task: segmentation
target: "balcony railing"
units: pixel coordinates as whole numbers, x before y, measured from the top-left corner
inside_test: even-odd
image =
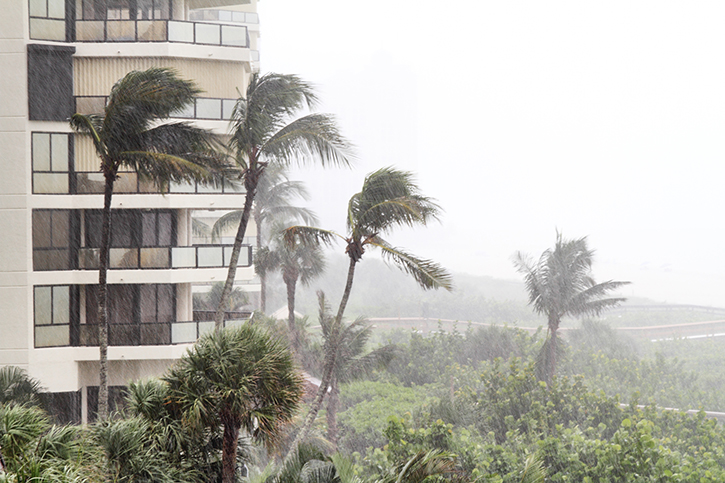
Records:
[[[229,22],[234,23],[259,24],[259,17],[257,13],[253,12],[246,12],[218,9],[197,9],[189,11],[189,20],[205,22]]]
[[[247,27],[242,25],[232,25],[202,22],[170,20],[76,20],[76,42],[165,42],[249,48],[249,40]]]
[[[233,244],[217,244],[215,245],[201,245],[177,247],[145,247],[111,248],[109,254],[109,269],[124,269],[128,270],[143,269],[178,269],[201,268],[223,268],[229,266]],[[99,248],[85,248],[71,249],[67,247],[58,248],[33,248],[33,271],[89,270],[98,270],[99,266]],[[240,254],[238,267],[248,267],[252,265],[252,245],[243,245]],[[77,266],[74,261],[76,252],[78,261]]]
[[[168,247],[155,247],[111,248],[109,254],[109,269],[168,269],[191,268],[219,268],[228,267],[233,247],[232,245],[207,245],[205,246]],[[79,248],[79,261],[78,268],[82,270],[93,270],[99,268],[99,248]],[[238,264],[239,268],[251,266],[252,254],[252,247],[247,245],[242,247]]]
[[[231,120],[233,112],[237,99],[221,98],[195,98],[194,102],[182,111],[174,113],[169,117],[174,118],[208,120],[222,120],[227,121]],[[83,114],[95,114],[103,112],[108,100],[108,96],[75,96],[75,102],[76,112]]]
[[[234,183],[230,181],[224,181],[220,186],[211,186],[196,182],[187,184],[171,183],[167,189],[161,190],[153,183],[141,179],[136,172],[120,172],[114,184],[114,194],[201,194],[226,194],[230,193],[241,194],[245,192],[241,183]],[[105,179],[102,173],[95,171],[73,172],[76,178],[75,187],[75,194],[104,194]]]
[[[215,321],[193,321],[189,322],[144,323],[136,324],[109,324],[109,346],[134,346],[163,345],[193,343],[201,336],[214,330]],[[80,324],[79,346],[98,346],[98,326],[94,324]],[[249,319],[250,314],[243,318],[225,321],[225,327],[239,326]]]
[[[123,324],[113,323],[109,325],[109,346],[140,346],[167,345],[193,343],[201,336],[214,330],[215,321],[208,321],[133,323]],[[98,324],[80,324],[76,326],[76,336],[70,337],[71,329],[70,324],[56,324],[52,325],[35,325],[35,347],[92,346],[98,346]],[[225,327],[232,327],[241,325],[247,321],[252,314],[248,312],[231,312],[226,314]]]

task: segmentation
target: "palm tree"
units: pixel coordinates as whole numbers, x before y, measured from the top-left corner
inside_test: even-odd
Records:
[[[192,82],[182,79],[171,69],[153,68],[145,71],[132,71],[114,85],[103,113],[96,115],[73,114],[70,125],[77,131],[91,136],[97,154],[101,161],[101,170],[105,178],[101,241],[99,260],[99,304],[98,308],[100,364],[99,405],[98,417],[102,420],[108,416],[107,352],[108,340],[108,317],[107,274],[110,243],[111,205],[114,183],[122,166],[128,168],[163,188],[171,182],[207,181],[213,173],[223,167],[220,156],[213,151],[213,134],[184,122],[157,124],[188,105],[200,91]]]
[[[309,200],[309,194],[303,182],[288,179],[287,166],[277,164],[267,165],[264,176],[260,178],[252,209],[252,216],[255,221],[257,230],[256,239],[255,272],[260,276],[260,310],[266,313],[266,276],[271,267],[267,268],[264,263],[260,263],[259,253],[267,243],[270,235],[274,230],[267,229],[267,225],[281,219],[296,219],[308,224],[317,224],[317,219],[313,211],[303,207],[293,206],[295,199]],[[211,233],[213,240],[218,240],[225,231],[231,228],[238,228],[242,217],[242,211],[237,210],[228,213],[219,218],[214,224]]]
[[[239,99],[235,107],[232,123],[233,129],[231,144],[236,154],[236,161],[242,169],[246,192],[245,201],[230,260],[228,273],[221,302],[215,317],[215,324],[218,331],[223,326],[224,314],[223,308],[234,283],[239,255],[257,190],[269,163],[288,165],[294,160],[301,162],[316,158],[322,164],[349,165],[349,142],[340,134],[332,117],[324,114],[312,114],[290,121],[293,115],[305,107],[312,107],[318,102],[311,86],[295,76],[269,73],[264,75],[254,74],[246,91],[246,96]]]
[[[325,261],[324,254],[320,246],[304,244],[297,242],[291,245],[283,241],[281,230],[274,230],[278,238],[273,238],[269,247],[263,247],[258,253],[257,261],[259,266],[263,267],[267,271],[279,269],[286,287],[288,311],[288,329],[291,345],[296,353],[299,349],[299,334],[295,320],[295,302],[297,281],[307,286],[314,279],[321,275],[325,269]]]
[[[0,457],[0,481],[25,482],[60,482],[64,483],[88,481],[88,471],[81,460],[79,436],[80,428],[76,426],[51,426],[50,419],[41,408],[11,403],[0,406],[0,446],[2,450]]]
[[[39,382],[29,376],[26,371],[16,366],[5,366],[0,369],[0,405],[11,404],[9,403],[32,405],[36,405],[40,402],[38,397],[43,391]]]
[[[350,324],[336,324],[325,301],[324,293],[318,291],[318,296],[320,315],[320,322],[323,338],[323,351],[325,358],[324,364],[334,364],[330,386],[326,417],[327,417],[328,439],[335,447],[337,443],[337,415],[339,402],[340,384],[360,379],[371,374],[374,370],[386,367],[397,354],[398,350],[397,346],[393,344],[386,345],[366,353],[366,345],[372,334],[372,328],[364,318],[359,318]],[[335,357],[330,356],[335,353]]]
[[[253,438],[270,446],[274,443],[285,423],[289,422],[297,409],[301,399],[303,384],[300,374],[296,371],[292,357],[285,344],[256,326],[246,324],[239,328],[229,328],[203,336],[192,349],[178,361],[164,378],[169,385],[169,403],[178,408],[184,422],[194,429],[223,427],[222,448],[222,483],[233,483],[235,476],[237,448],[239,436],[242,429]]]
[[[588,248],[586,237],[572,240],[565,240],[558,231],[554,249],[547,249],[536,262],[528,256],[519,252],[514,256],[514,264],[519,272],[524,274],[524,278],[529,297],[529,303],[533,306],[534,311],[547,317],[548,325],[548,340],[542,348],[540,360],[541,376],[549,384],[555,372],[558,346],[557,333],[562,318],[566,316],[597,315],[604,309],[618,305],[625,298],[604,298],[607,294],[630,282],[610,281],[597,284],[590,274],[594,252]]]
[[[431,199],[422,195],[411,173],[387,167],[367,175],[360,192],[352,196],[348,204],[347,237],[332,231],[306,226],[292,226],[285,231],[285,239],[290,245],[298,241],[304,244],[330,244],[337,236],[346,242],[345,252],[350,259],[346,284],[333,325],[336,331],[342,332],[342,320],[352,287],[356,264],[361,260],[366,248],[380,248],[384,257],[412,276],[423,289],[443,289],[452,290],[451,276],[446,270],[433,261],[419,258],[400,248],[393,247],[380,236],[400,226],[426,225],[430,221],[438,218],[440,207]],[[332,344],[326,352],[321,384],[310,410],[292,445],[293,450],[312,425],[333,379],[338,355]]]
[[[376,483],[422,483],[425,481],[432,481],[434,477],[442,477],[442,475],[453,472],[455,468],[455,456],[449,453],[436,449],[426,452],[421,450],[410,458],[389,469],[387,473],[380,478],[376,480]]]

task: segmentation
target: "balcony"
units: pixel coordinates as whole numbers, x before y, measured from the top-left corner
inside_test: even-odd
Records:
[[[233,244],[223,245],[205,245],[174,247],[145,247],[111,248],[109,255],[109,269],[116,270],[217,268],[225,268],[229,266]],[[98,270],[100,248],[77,248],[78,264],[74,266],[72,253],[77,251],[65,248],[33,248],[33,263],[35,271],[62,270]],[[243,244],[238,263],[238,267],[248,267],[252,265],[252,246]]]
[[[171,20],[76,20],[76,27],[75,38],[76,42],[160,42],[183,43],[193,44],[245,48],[250,47],[247,27],[242,25],[222,24],[202,22]]]
[[[130,323],[126,324],[118,323],[109,324],[109,346],[150,346],[194,343],[201,336],[214,330],[215,324],[213,320],[198,321],[166,322],[144,323]],[[56,347],[91,347],[98,346],[98,324],[78,324],[73,332],[70,324],[55,324],[53,325],[35,325],[35,348]],[[224,327],[239,326],[247,321],[252,314],[249,312],[227,312]],[[70,334],[75,331],[75,335]]]
[[[244,194],[245,190],[242,184],[227,180],[217,186],[208,185],[197,182],[186,184],[172,183],[168,186],[161,189],[153,183],[143,180],[134,172],[120,172],[114,184],[113,194]],[[77,172],[62,171],[48,172],[35,170],[33,174],[33,194],[104,194],[105,179],[102,173],[98,171],[83,171]]]
[[[171,118],[206,120],[218,120],[227,121],[231,120],[233,112],[237,99],[219,98],[195,98],[194,103],[190,105],[184,110],[171,114]],[[75,96],[75,112],[87,115],[101,113],[104,111],[108,98],[107,96]]]
[[[167,269],[190,268],[220,268],[229,267],[233,245],[205,245],[203,246],[173,247],[110,248],[109,256],[109,269]],[[78,269],[85,270],[97,270],[99,266],[99,248],[80,248]],[[251,265],[252,246],[243,246],[238,264],[239,267],[246,267]]]

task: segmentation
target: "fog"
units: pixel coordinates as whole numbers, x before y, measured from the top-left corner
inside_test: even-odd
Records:
[[[295,73],[316,84],[323,102],[320,111],[336,113],[345,134],[356,144],[358,159],[353,170],[305,168],[294,176],[307,181],[314,198],[309,202],[326,227],[343,231],[347,199],[360,188],[364,175],[387,164],[414,171],[425,193],[436,198],[446,211],[440,225],[390,237],[391,242],[438,261],[453,271],[519,280],[510,259],[519,250],[536,256],[554,244],[556,228],[569,238],[587,236],[596,253],[594,273],[597,280],[631,280],[622,294],[669,302],[724,306],[725,258],[722,227],[725,114],[725,32],[721,26],[725,5],[719,2],[463,2],[439,3],[403,0],[370,3],[332,1],[261,0],[261,72]]]

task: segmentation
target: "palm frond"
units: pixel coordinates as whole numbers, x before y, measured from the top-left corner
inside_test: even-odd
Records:
[[[452,277],[449,272],[437,263],[431,260],[419,258],[399,248],[392,247],[379,237],[375,237],[368,243],[381,249],[384,259],[393,263],[405,272],[412,276],[421,287],[425,289],[434,289],[443,288],[450,291],[453,290]]]
[[[361,357],[356,358],[352,364],[349,364],[344,376],[339,379],[340,382],[345,382],[362,378],[371,374],[376,370],[381,370],[388,366],[392,360],[400,354],[400,348],[392,343],[378,348],[368,353]]]
[[[538,453],[533,453],[525,461],[520,483],[544,483],[546,475],[541,455]]]
[[[439,450],[433,450],[426,452],[420,451],[403,463],[395,467],[378,482],[383,483],[421,483],[430,477],[439,476],[452,472],[455,467],[455,459],[453,455]]]
[[[118,135],[124,131],[134,133],[140,133],[148,129],[152,120],[168,118],[172,113],[181,110],[192,102],[195,96],[202,91],[191,82],[180,78],[175,70],[167,68],[152,68],[141,71],[132,71],[117,82],[112,88],[105,111],[104,131],[109,137],[104,141],[111,144],[118,142],[120,146],[125,146],[125,141]]]
[[[103,116],[99,115],[87,115],[76,113],[72,115],[70,122],[71,127],[77,132],[88,135],[90,136],[97,154],[103,159],[106,157],[107,151],[102,139],[101,138],[101,134],[103,127]]]
[[[216,242],[222,238],[223,234],[231,230],[235,233],[241,221],[242,215],[242,210],[235,210],[222,215],[213,225],[211,234],[212,240]]]
[[[293,245],[298,242],[303,245],[311,245],[315,246],[324,245],[331,245],[336,236],[344,240],[346,239],[343,236],[333,231],[307,226],[291,226],[283,231],[283,238],[286,244]]]
[[[253,147],[261,146],[275,133],[282,127],[289,118],[304,107],[313,107],[318,102],[312,86],[294,75],[285,75],[270,73],[265,75],[253,74],[244,96],[238,100],[233,113],[231,127],[233,134],[231,144],[238,153],[247,153]]]
[[[421,195],[412,173],[387,167],[372,173],[366,177],[362,190],[351,198],[348,208],[348,229],[357,231],[365,235],[376,233],[384,233],[398,226],[404,226],[425,225],[430,221],[438,219],[441,209],[432,199]]]
[[[322,165],[349,166],[353,157],[351,143],[340,133],[335,120],[331,116],[323,114],[311,114],[290,122],[272,135],[260,148],[260,154],[265,158],[273,159],[284,164],[295,162],[299,164],[307,164],[313,159],[319,160]]]

